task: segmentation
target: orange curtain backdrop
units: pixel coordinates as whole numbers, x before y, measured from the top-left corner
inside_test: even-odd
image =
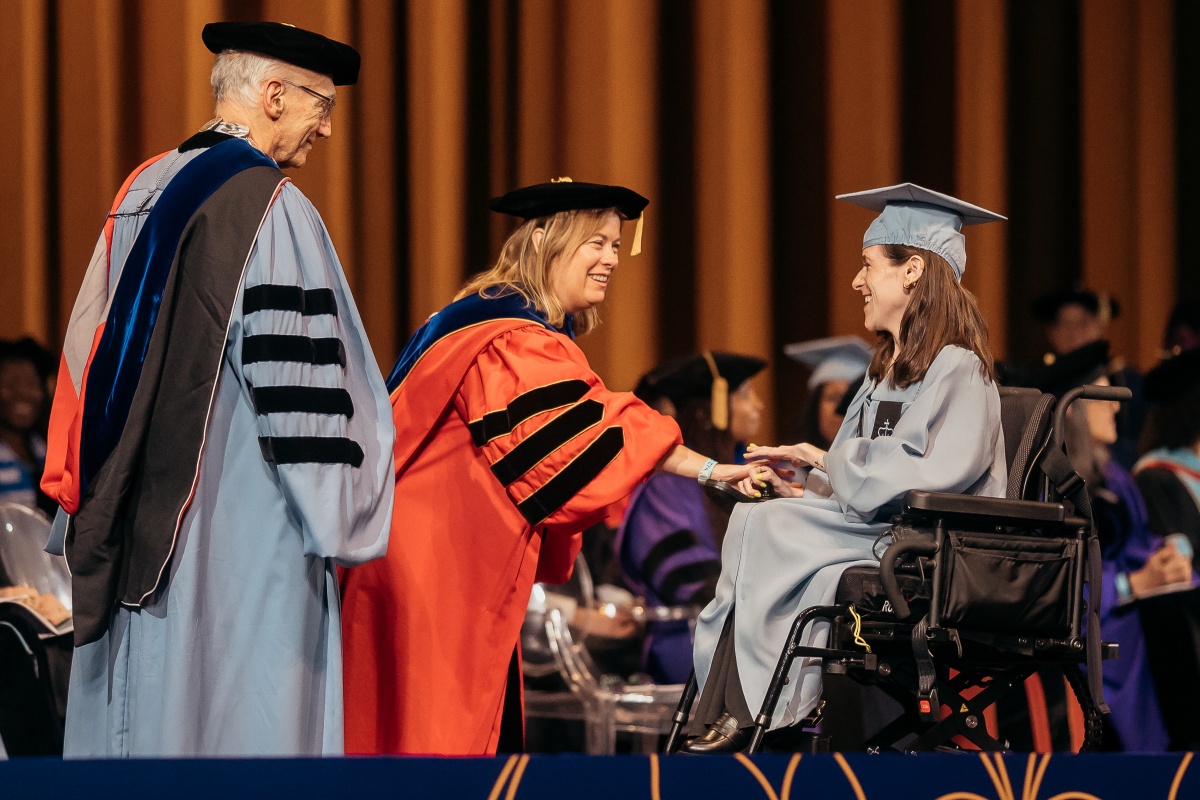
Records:
[[[737,3],[698,3],[696,16],[697,74],[695,170],[698,253],[696,258],[697,342],[699,347],[773,356],[777,349],[771,343],[770,268],[770,194],[768,121],[768,17],[766,0],[743,0]],[[765,419],[772,419],[772,396],[760,387],[758,393],[767,405]],[[762,433],[763,440],[774,441],[774,429],[769,423]],[[771,378],[770,368],[757,382],[762,385]]]
[[[1083,277],[1088,284],[1121,298],[1123,312],[1111,325],[1108,333],[1116,352],[1140,368],[1156,363],[1161,349],[1162,330],[1173,303],[1176,229],[1174,216],[1172,67],[1171,0],[1115,0],[1101,4],[1081,3]]]
[[[830,64],[828,80],[829,176],[825,202],[830,203],[829,296],[831,335],[855,334],[871,338],[863,328],[862,296],[850,288],[855,275],[860,270],[863,234],[873,217],[870,212],[832,198],[836,195],[901,183],[900,143],[901,139],[900,44],[900,0],[840,0],[828,4],[828,49]]]
[[[1008,215],[1006,168],[1007,157],[1005,92],[1007,55],[1004,45],[1007,35],[1004,0],[957,0],[957,55],[956,177],[958,196],[983,207]],[[967,229],[969,259],[963,282],[976,296],[989,328],[989,342],[997,358],[1005,358],[1008,321],[1006,310],[1007,224],[993,223]]]
[[[50,309],[50,283],[55,280],[53,258],[45,232],[47,219],[48,163],[52,149],[47,142],[46,106],[49,94],[45,69],[49,19],[43,4],[37,0],[19,0],[8,7],[6,24],[0,27],[0,71],[7,77],[0,84],[0,99],[10,115],[20,120],[3,134],[6,158],[0,160],[0,183],[8,189],[11,204],[0,217],[0,234],[5,242],[7,258],[0,270],[4,311],[0,316],[0,335],[29,334],[48,342],[58,336]]]
[[[412,330],[452,297],[467,276],[489,265],[514,222],[486,211],[486,198],[516,186],[560,176],[630,185],[650,197],[643,254],[631,258],[632,224],[600,329],[581,342],[598,372],[615,389],[630,389],[642,372],[665,357],[708,346],[767,356],[773,368],[757,380],[760,394],[781,404],[767,412],[779,431],[798,401],[796,367],[778,365],[786,336],[863,333],[861,299],[849,288],[869,213],[832,200],[833,195],[911,179],[924,166],[906,161],[915,137],[952,129],[948,185],[932,186],[1011,215],[1014,222],[971,229],[967,285],[979,295],[999,355],[1032,323],[1010,280],[1011,231],[1022,222],[1022,207],[1009,205],[1022,154],[1009,152],[1017,63],[1008,56],[1031,32],[1013,31],[1014,5],[998,0],[818,0],[800,11],[782,0],[730,3],[669,0],[410,0],[392,3],[339,0],[13,0],[0,35],[1,97],[17,121],[0,129],[0,175],[12,198],[0,227],[10,257],[3,270],[0,337],[30,334],[57,346],[111,197],[128,171],[150,156],[176,146],[211,116],[210,55],[198,38],[203,22],[216,19],[274,19],[312,28],[357,45],[364,57],[360,84],[339,89],[333,136],[293,178],[312,199],[330,228],[382,369],[387,370]],[[1177,281],[1174,110],[1178,101],[1171,30],[1181,17],[1170,0],[1081,3],[1040,51],[1079,53],[1078,125],[1066,116],[1056,124],[1078,140],[1080,175],[1055,182],[1081,218],[1059,241],[1079,242],[1083,279],[1120,296],[1127,309],[1112,331],[1117,349],[1141,367],[1152,364]],[[952,16],[953,41],[936,40],[918,20],[932,7]],[[936,77],[908,53],[935,47],[955,50]],[[808,61],[784,58],[803,32],[823,51]],[[946,87],[948,62],[954,91],[932,103],[910,103],[911,92]],[[779,121],[796,94],[820,113]],[[796,214],[820,220],[801,241],[788,238]],[[789,304],[772,304],[768,296],[785,277]],[[1050,263],[1055,284],[1073,280],[1072,268]],[[779,159],[790,148],[807,149],[798,158]]]

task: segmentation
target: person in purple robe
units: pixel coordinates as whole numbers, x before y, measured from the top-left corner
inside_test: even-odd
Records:
[[[1117,439],[1116,415],[1120,404],[1108,401],[1077,400],[1068,413],[1065,444],[1073,466],[1087,483],[1102,549],[1103,577],[1100,604],[1101,629],[1104,640],[1119,644],[1120,659],[1103,662],[1104,695],[1113,713],[1105,721],[1104,748],[1138,752],[1162,752],[1168,748],[1168,735],[1147,656],[1147,645],[1137,601],[1175,590],[1191,588],[1194,579],[1190,557],[1151,530],[1146,504],[1131,474],[1110,455],[1110,448]],[[1068,389],[1087,384],[1110,385],[1104,371],[1108,361],[1108,343],[1101,339],[1062,356],[1035,381],[1038,387],[1061,397]]]
[[[720,569],[720,541],[728,519],[705,495],[698,481],[658,471],[634,491],[614,543],[621,576],[629,589],[653,606],[704,606],[713,598]],[[728,464],[759,430],[763,406],[749,380],[767,365],[763,359],[721,352],[704,352],[664,362],[641,378],[634,394],[679,422],[685,445]],[[692,644],[689,620],[650,623],[644,651],[644,671],[658,683],[683,683],[692,669]]]

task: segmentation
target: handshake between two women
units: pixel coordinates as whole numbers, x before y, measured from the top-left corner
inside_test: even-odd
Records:
[[[751,473],[736,484],[738,490],[749,497],[761,498],[768,486],[775,497],[799,497],[804,495],[804,484],[790,480],[802,470],[816,469],[824,472],[824,458],[827,452],[809,443],[800,443],[795,445],[775,446],[761,446],[750,444],[747,449],[746,457]]]

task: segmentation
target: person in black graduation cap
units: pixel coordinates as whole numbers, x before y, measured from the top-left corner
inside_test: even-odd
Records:
[[[627,587],[655,606],[688,605],[704,606],[714,597],[716,579],[720,571],[720,548],[728,516],[709,500],[696,480],[658,471],[634,491],[618,532],[615,548],[621,576]],[[763,405],[749,380],[767,365],[761,358],[715,351],[706,351],[665,362],[642,377],[634,393],[646,402],[678,420],[686,446],[729,462],[735,460],[735,451],[758,433]],[[683,683],[692,668],[690,625],[683,621],[654,624],[648,629],[644,670],[659,683]]]
[[[200,36],[215,57],[210,75],[217,118],[176,148],[146,162],[130,175],[109,210],[68,327],[51,416],[43,489],[72,517],[65,546],[72,571],[75,651],[65,738],[67,756],[283,756],[342,753],[342,690],[336,569],[383,555],[391,521],[393,431],[387,393],[328,231],[314,206],[281,170],[304,166],[315,143],[331,135],[336,87],[357,80],[360,55],[348,45],[281,22],[217,22],[205,26]]]
[[[1043,356],[1043,365],[1053,364],[1056,359],[1104,338],[1110,322],[1120,315],[1121,307],[1117,299],[1106,293],[1098,293],[1077,284],[1054,290],[1035,299],[1032,304],[1033,317],[1043,325],[1051,350]],[[1111,384],[1129,388],[1134,396],[1122,405],[1117,417],[1118,437],[1110,448],[1113,457],[1126,469],[1131,469],[1137,457],[1137,445],[1146,413],[1141,373],[1118,357],[1112,357],[1104,369]],[[1013,383],[1024,382],[1019,374],[1013,374]]]
[[[693,480],[746,476],[748,468],[716,462],[684,446],[678,425],[632,395],[608,391],[573,339],[592,330],[623,251],[623,222],[640,218],[648,200],[625,187],[560,180],[519,189],[491,201],[491,209],[523,220],[504,244],[495,265],[466,284],[455,301],[433,315],[408,342],[388,379],[396,428],[396,539],[403,542],[380,561],[348,571],[343,581],[347,702],[347,749],[355,752],[481,755],[522,748],[518,638],[533,581],[560,583],[568,577],[584,530],[599,521],[656,468]],[[631,255],[638,253],[640,225],[635,227]]]

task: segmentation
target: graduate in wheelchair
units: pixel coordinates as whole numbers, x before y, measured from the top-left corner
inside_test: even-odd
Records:
[[[907,491],[914,489],[1002,498],[1008,488],[1000,403],[984,320],[972,295],[960,283],[967,260],[962,226],[1005,219],[992,212],[910,183],[838,197],[879,213],[864,235],[862,265],[851,286],[864,297],[864,326],[879,337],[865,383],[852,401],[841,428],[827,453],[810,444],[755,448],[746,455],[812,468],[803,487],[788,482],[765,467],[738,487],[747,494],[759,493],[765,481],[780,499],[736,506],[725,538],[715,599],[703,610],[695,635],[695,683],[681,704],[676,727],[687,726],[686,752],[703,753],[741,751],[766,729],[782,729],[804,722],[820,701],[823,658],[797,658],[779,675],[780,653],[801,611],[831,606],[843,572],[850,566],[874,564]],[[819,649],[829,640],[830,620],[826,617],[796,623],[801,637],[788,645]],[[769,694],[779,693],[773,712],[754,714]],[[874,664],[863,649],[853,657]],[[668,751],[680,741],[673,735]]]

